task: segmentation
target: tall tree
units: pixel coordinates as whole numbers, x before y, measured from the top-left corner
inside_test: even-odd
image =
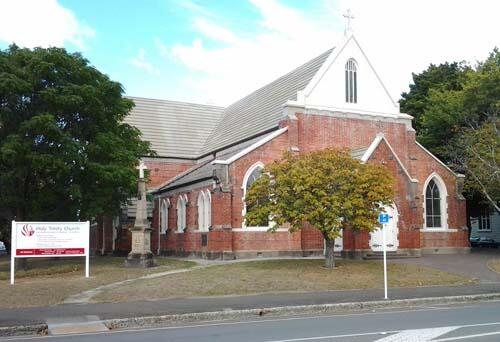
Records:
[[[12,219],[23,220],[93,220],[98,214],[118,212],[120,206],[136,189],[136,166],[140,157],[151,153],[149,143],[141,141],[140,132],[122,121],[133,106],[132,102],[122,96],[123,90],[121,85],[100,72],[78,53],[71,54],[60,48],[21,49],[14,45],[5,50],[0,50],[0,216],[4,223]]]
[[[495,48],[486,60],[477,64],[474,68],[464,67],[456,79],[460,81],[457,87],[448,87],[445,82],[429,88],[427,94],[411,90],[401,102],[406,106],[416,98],[420,98],[419,103],[424,103],[423,111],[419,113],[419,128],[417,132],[417,139],[445,162],[449,164],[457,171],[468,175],[466,182],[467,197],[471,198],[478,192],[498,209],[497,203],[500,199],[498,192],[498,177],[499,172],[496,159],[500,143],[497,127],[500,110],[500,52]],[[417,76],[427,78],[427,71]],[[434,69],[432,65],[428,70]],[[410,101],[405,102],[409,97]]]
[[[412,73],[413,83],[409,85],[410,92],[403,92],[401,96],[400,103],[401,111],[414,116],[413,126],[419,131],[421,127],[421,119],[426,110],[428,109],[430,92],[435,91],[439,91],[458,90],[462,89],[465,73],[470,68],[463,62],[459,63],[457,62],[449,63],[447,62],[436,66],[432,64],[425,70],[419,74]]]
[[[298,156],[287,153],[282,160],[274,162],[266,167],[262,176],[253,183],[246,195],[247,211],[245,218],[250,225],[271,220],[271,231],[288,224],[292,232],[302,229],[306,222],[320,231],[326,241],[325,267],[334,268],[334,239],[340,236],[342,229],[372,231],[379,227],[378,216],[384,205],[390,205],[394,199],[393,179],[383,166],[370,163],[364,164],[350,156],[349,152],[329,149]]]

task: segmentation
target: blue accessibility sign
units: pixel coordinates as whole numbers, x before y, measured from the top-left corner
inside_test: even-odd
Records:
[[[379,216],[379,223],[384,224],[388,223],[390,218],[389,214],[384,213],[380,213]]]

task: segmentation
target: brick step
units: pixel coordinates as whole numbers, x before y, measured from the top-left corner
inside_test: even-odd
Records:
[[[387,259],[399,259],[414,258],[414,256],[404,252],[394,252],[390,251],[392,252],[387,252]],[[382,260],[383,258],[383,252],[371,252],[373,253],[369,253],[364,256],[363,257],[364,260]]]

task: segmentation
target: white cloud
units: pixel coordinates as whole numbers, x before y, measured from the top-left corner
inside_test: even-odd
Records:
[[[194,25],[197,30],[207,37],[212,39],[218,41],[231,44],[232,43],[236,43],[237,39],[235,34],[229,30],[225,28],[206,20],[202,18],[196,18],[194,21]]]
[[[194,13],[200,14],[206,16],[214,16],[214,14],[213,13],[202,6],[193,1],[189,0],[178,0],[176,1],[177,5]]]
[[[282,5],[278,2],[273,0],[269,1],[251,0],[262,16],[259,26],[260,33],[252,37],[243,37],[239,36],[228,28],[216,24],[206,19],[194,19],[195,26],[201,36],[193,40],[192,44],[175,44],[171,49],[171,55],[178,61],[195,73],[184,80],[185,84],[192,89],[189,100],[206,102],[207,98],[221,104],[228,104],[234,101],[295,67],[331,47],[337,34],[325,28],[324,23],[318,24],[305,18],[299,11]],[[202,41],[210,40],[225,44],[216,48],[206,48]]]
[[[154,40],[155,45],[159,52],[161,57],[167,59],[169,55],[169,50],[167,46],[158,38],[156,37]]]
[[[159,74],[159,70],[151,63],[147,61],[146,62],[145,54],[146,54],[144,49],[140,48],[138,52],[137,56],[130,59],[130,64],[139,69],[145,71],[150,74]]]
[[[384,0],[324,0],[315,12],[305,13],[274,0],[249,0],[261,15],[257,33],[248,38],[248,31],[243,38],[228,27],[214,24],[216,18],[206,18],[199,15],[205,10],[198,6],[193,20],[199,35],[191,44],[174,44],[169,50],[171,56],[188,68],[191,72],[182,85],[189,89],[188,100],[205,102],[209,98],[220,104],[228,104],[332,47],[342,38],[344,26],[343,14],[350,7],[355,17],[352,23],[356,36],[393,97],[396,101],[411,81],[411,72],[421,72],[431,63],[460,60],[476,61],[483,60],[495,46],[500,46],[500,22],[496,18],[500,10],[500,1],[476,0],[473,5],[451,0],[422,0],[418,1]],[[222,43],[211,48],[207,41]]]
[[[55,0],[3,0],[1,4],[0,17],[0,41],[4,42],[9,44],[13,42],[20,46],[31,48],[36,47],[63,46],[67,43],[71,43],[81,49],[84,49],[85,39],[93,37],[95,34],[94,30],[88,26],[78,21],[73,12],[63,7]]]

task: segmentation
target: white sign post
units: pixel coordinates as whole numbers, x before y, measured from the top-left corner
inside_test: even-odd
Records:
[[[379,221],[382,225],[383,247],[383,255],[384,277],[384,299],[388,299],[388,294],[387,275],[387,265],[386,248],[387,250],[386,241],[386,225],[389,221],[390,217],[388,214],[384,214],[383,213],[379,214]]]
[[[85,276],[89,278],[89,246],[90,226],[90,222],[20,222],[12,221],[11,250],[11,263],[10,284],[13,285],[15,276],[15,258],[57,257],[85,257]]]

